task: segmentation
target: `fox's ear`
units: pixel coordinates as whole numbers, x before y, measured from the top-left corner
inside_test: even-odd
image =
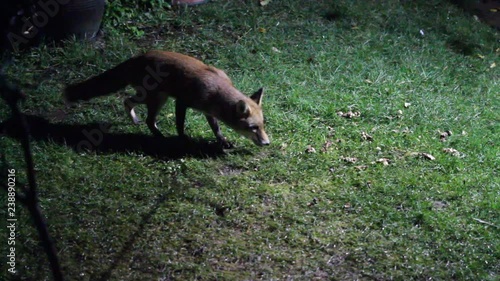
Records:
[[[240,100],[236,105],[236,111],[239,117],[240,116],[245,116],[249,115],[250,108],[244,100]]]
[[[250,98],[254,101],[260,106],[262,102],[262,99],[264,92],[263,88],[261,88],[258,90],[253,94],[252,94]]]

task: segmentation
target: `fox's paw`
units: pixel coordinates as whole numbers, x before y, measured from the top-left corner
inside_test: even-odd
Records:
[[[225,139],[222,139],[218,141],[219,144],[222,149],[233,149],[234,147],[234,145],[230,142]]]

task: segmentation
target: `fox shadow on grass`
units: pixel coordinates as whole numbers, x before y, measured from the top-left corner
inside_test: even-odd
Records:
[[[200,158],[212,158],[222,156],[224,152],[217,143],[204,140],[183,138],[175,136],[162,138],[148,135],[127,133],[110,133],[111,125],[100,123],[78,124],[69,124],[53,123],[43,117],[32,115],[24,115],[28,126],[31,139],[37,142],[51,142],[72,148],[76,152],[88,151],[105,154],[129,152],[141,153],[160,159],[172,160],[188,156]],[[136,229],[132,231],[108,264],[103,266],[102,270],[93,273],[93,280],[109,280],[117,268],[128,261],[133,253],[133,249],[144,230],[151,223],[154,216],[165,201],[170,196],[176,196],[178,190],[174,188],[170,191],[159,195],[153,200],[154,204],[146,211],[142,213]],[[0,123],[0,136],[7,136],[18,140],[21,135],[21,127],[18,120],[11,118]],[[217,215],[223,215],[225,207],[207,203],[213,208]],[[235,153],[248,153],[247,149]],[[215,186],[215,183],[207,186]]]
[[[32,115],[25,115],[26,120],[31,138],[36,141],[50,141],[70,147],[77,152],[92,151],[105,154],[134,152],[147,155],[164,160],[172,160],[182,158],[187,156],[201,158],[213,158],[224,155],[224,152],[217,143],[199,139],[182,138],[177,136],[165,137],[157,137],[149,135],[130,133],[123,133],[109,132],[113,125],[102,123],[76,124],[70,124],[52,123],[43,117]],[[11,118],[0,123],[0,135],[4,134],[13,138],[20,136],[20,127],[19,122]]]

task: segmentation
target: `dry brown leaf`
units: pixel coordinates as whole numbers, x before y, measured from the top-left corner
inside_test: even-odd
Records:
[[[330,148],[333,144],[334,143],[330,140],[327,140],[323,146],[321,150],[323,152],[327,152],[328,148]]]
[[[354,112],[350,111],[343,113],[345,112],[340,111],[336,113],[338,114],[337,115],[341,117],[347,118],[351,118],[358,117],[360,116],[360,112],[358,111]]]
[[[389,165],[390,163],[390,159],[386,158],[381,158],[375,161],[378,163],[380,163],[384,165],[385,166]]]
[[[462,156],[462,153],[461,153],[457,150],[453,148],[444,148],[443,151],[444,152],[448,154],[450,154],[454,156],[458,157]]]
[[[410,134],[414,132],[408,128],[406,128],[402,130],[401,133],[408,134]]]
[[[369,141],[373,141],[373,137],[365,132],[363,132],[365,131],[361,132],[361,136],[362,140]]]
[[[266,28],[261,27],[257,30],[261,33],[266,33],[267,32]]]
[[[445,209],[449,204],[447,202],[443,201],[434,201],[432,202],[433,208],[433,209],[440,210]]]
[[[318,204],[318,200],[317,198],[313,198],[312,201],[307,204],[308,207],[313,206]]]
[[[428,153],[420,153],[420,156],[424,158],[425,159],[430,160],[432,161],[436,159],[434,156]]]
[[[308,145],[305,152],[308,153],[316,153],[316,152],[315,148],[310,145]]]
[[[268,5],[271,1],[272,0],[259,0],[259,4],[262,6],[264,6]]]
[[[354,168],[361,171],[364,170],[365,170],[369,167],[366,165],[358,165],[360,166],[355,166]]]
[[[342,160],[349,163],[355,163],[359,160],[357,158],[353,157],[343,157],[342,155],[341,160]]]
[[[442,142],[446,141],[447,138],[453,134],[452,131],[448,130],[444,132],[440,132],[440,139]]]
[[[335,133],[335,129],[333,127],[329,126],[326,127],[328,131],[328,137],[332,137]]]

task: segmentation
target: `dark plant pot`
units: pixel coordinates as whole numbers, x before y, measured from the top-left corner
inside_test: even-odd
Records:
[[[209,0],[172,0],[172,4],[182,6],[182,5],[187,6],[197,5],[202,4],[207,2]]]
[[[105,4],[105,0],[0,0],[0,55],[7,50],[19,50],[37,45],[45,37],[55,40],[59,40],[74,36],[78,39],[94,40],[100,28],[104,12]]]
[[[94,40],[100,28],[105,8],[105,0],[67,0],[58,2],[69,2],[66,4],[61,4],[59,12],[56,14],[47,27],[47,35],[52,38],[58,40],[74,36],[78,39]]]

